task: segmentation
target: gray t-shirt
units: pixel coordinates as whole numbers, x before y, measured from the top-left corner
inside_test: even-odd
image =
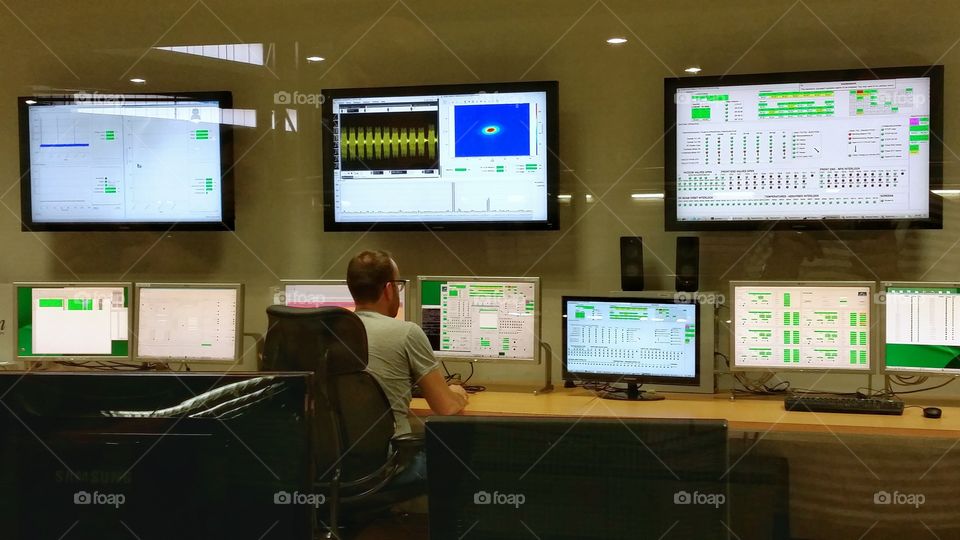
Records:
[[[357,314],[364,324],[368,338],[369,360],[367,369],[381,385],[391,405],[395,420],[396,434],[403,434],[411,432],[408,416],[412,385],[439,366],[427,337],[419,326],[411,322],[401,321],[375,312],[358,310]]]

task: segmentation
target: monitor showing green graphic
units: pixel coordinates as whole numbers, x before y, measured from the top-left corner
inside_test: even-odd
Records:
[[[68,231],[91,230],[233,230],[234,224],[232,130],[227,120],[232,117],[232,98],[229,92],[200,92],[188,94],[74,94],[20,98],[21,140],[21,213],[23,230]]]
[[[875,285],[871,282],[735,282],[731,283],[732,362],[735,370],[814,370],[871,372],[872,294]]]
[[[960,283],[928,283],[885,283],[885,343],[883,348],[884,370],[891,373],[904,373],[960,375],[960,301]]]
[[[558,127],[558,82],[527,82],[380,88],[333,89],[323,91],[324,227],[329,231],[456,229],[557,229]]]
[[[419,277],[420,303],[420,323],[430,342],[435,355],[440,359],[531,361],[539,361],[539,278],[423,277]]]
[[[674,78],[665,80],[665,217],[667,230],[715,230],[789,228],[884,228],[903,227],[942,228],[942,199],[935,193],[942,185],[943,66],[913,66],[909,67],[790,73],[775,73]]]
[[[59,359],[103,359],[122,360],[130,358],[130,315],[129,302],[131,287],[130,283],[15,283],[16,321],[15,356],[22,360]]]

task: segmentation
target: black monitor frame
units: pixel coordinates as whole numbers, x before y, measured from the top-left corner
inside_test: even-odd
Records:
[[[222,220],[217,222],[34,222],[32,210],[29,117],[29,108],[74,103],[82,96],[90,96],[106,98],[113,96],[122,96],[124,102],[155,101],[169,97],[171,102],[184,101],[217,101],[221,109],[232,109],[232,93],[228,91],[204,91],[196,92],[109,93],[105,94],[68,94],[18,97],[21,183],[21,231],[26,232],[50,231],[55,232],[104,231],[235,231],[233,133],[232,126],[219,122],[221,182],[221,206]],[[27,101],[35,102],[28,105]]]
[[[679,386],[699,386],[701,377],[700,358],[701,354],[700,345],[701,334],[700,321],[701,305],[691,294],[691,298],[644,298],[616,296],[562,296],[561,303],[562,344],[563,348],[562,363],[562,376],[564,380],[574,380],[612,383],[674,385]],[[597,302],[647,304],[684,304],[693,305],[695,309],[696,330],[695,335],[695,354],[694,358],[695,376],[691,378],[625,374],[604,374],[569,371],[568,365],[567,307],[570,301],[579,302]]]
[[[665,172],[664,215],[666,231],[699,231],[720,230],[724,231],[769,230],[815,230],[838,229],[876,230],[901,228],[924,229],[943,229],[942,197],[932,191],[942,189],[943,180],[944,67],[940,65],[927,66],[897,67],[798,72],[790,72],[700,77],[664,78],[664,168]],[[781,220],[703,221],[677,221],[677,168],[676,111],[675,94],[678,89],[704,87],[866,80],[930,77],[930,115],[929,218],[923,219]]]
[[[559,143],[559,84],[556,80],[530,82],[484,83],[467,84],[335,89],[323,90],[322,123],[323,189],[324,231],[419,231],[510,230],[558,230]],[[547,140],[547,219],[543,221],[442,221],[336,222],[334,208],[334,170],[332,129],[333,123],[332,100],[346,98],[409,96],[447,94],[503,93],[510,92],[545,92],[547,103],[546,120]]]

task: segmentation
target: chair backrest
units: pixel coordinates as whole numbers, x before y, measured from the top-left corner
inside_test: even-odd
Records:
[[[365,477],[383,466],[387,459],[394,430],[394,420],[387,397],[377,381],[367,371],[368,351],[365,327],[357,315],[341,307],[325,307],[313,309],[294,308],[276,305],[268,307],[268,328],[266,333],[262,367],[269,371],[312,371],[315,375],[315,455],[319,482],[329,482],[338,464],[342,467],[341,481],[346,482]]]
[[[132,539],[131,530],[142,538],[190,539],[241,538],[263,534],[268,538],[313,539],[313,506],[299,504],[275,505],[276,493],[312,490],[309,436],[312,425],[312,375],[308,373],[116,372],[0,372],[0,460],[0,520],[3,540],[32,540],[40,538],[91,539]],[[76,506],[75,494],[98,492],[127,500],[108,507]],[[175,519],[158,519],[159,509],[170,510]]]

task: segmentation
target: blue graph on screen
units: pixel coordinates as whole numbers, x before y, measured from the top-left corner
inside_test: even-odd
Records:
[[[515,104],[468,105],[454,106],[455,142],[455,157],[519,156],[530,155],[530,128],[529,103]]]

